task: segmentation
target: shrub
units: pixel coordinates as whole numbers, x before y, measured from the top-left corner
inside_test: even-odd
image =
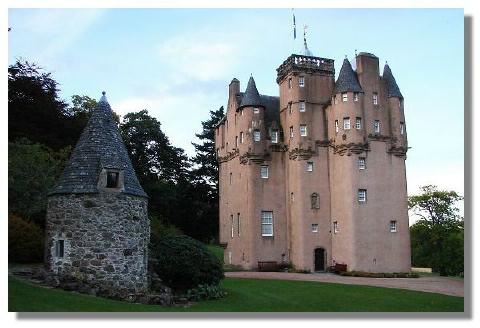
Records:
[[[226,296],[226,292],[217,285],[200,285],[195,288],[189,289],[184,296],[184,297],[190,301],[196,301],[216,299],[222,298]]]
[[[43,233],[40,227],[35,224],[35,223],[25,220],[19,216],[10,213],[8,220],[8,256],[9,262],[24,263],[43,262],[43,252],[44,248],[43,239]]]
[[[166,285],[177,291],[186,290],[202,285],[218,285],[220,281],[224,276],[221,262],[209,251],[205,245],[187,236],[181,235],[166,235],[161,238],[151,243],[151,263],[152,269],[162,280]]]

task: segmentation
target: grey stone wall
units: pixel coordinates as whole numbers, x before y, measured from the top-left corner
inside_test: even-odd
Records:
[[[52,278],[60,285],[62,280],[73,280],[100,290],[104,293],[110,291],[114,294],[142,293],[148,291],[148,279],[147,275],[148,261],[148,246],[150,234],[150,227],[147,211],[147,199],[116,192],[102,192],[95,194],[75,194],[50,196],[48,200],[46,223],[46,247],[45,254],[47,270]],[[58,257],[55,250],[57,240],[64,240],[64,257]]]

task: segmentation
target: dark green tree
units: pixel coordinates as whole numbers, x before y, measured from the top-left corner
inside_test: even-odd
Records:
[[[431,267],[434,272],[438,272],[442,275],[456,275],[462,273],[464,269],[464,228],[463,219],[458,213],[457,203],[464,199],[454,191],[444,191],[438,190],[436,186],[429,185],[421,188],[422,192],[420,195],[416,195],[409,197],[409,208],[411,212],[421,218],[414,224],[410,228],[412,255],[412,262],[413,266]]]

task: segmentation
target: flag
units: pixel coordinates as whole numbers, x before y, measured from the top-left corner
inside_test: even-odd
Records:
[[[296,38],[296,28],[295,17],[294,12],[293,15],[293,34],[295,40]],[[292,11],[293,12],[293,8]]]

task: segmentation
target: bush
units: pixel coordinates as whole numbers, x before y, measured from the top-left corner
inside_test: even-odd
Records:
[[[35,224],[35,223],[25,220],[19,216],[10,214],[8,220],[8,256],[9,262],[24,263],[43,262],[43,252],[44,248],[43,233],[40,227]]]
[[[200,285],[195,288],[189,289],[184,296],[184,297],[190,301],[196,301],[216,299],[222,298],[226,296],[226,292],[217,285]]]
[[[179,235],[166,235],[161,238],[151,243],[151,263],[152,269],[162,280],[166,285],[177,291],[187,290],[202,285],[218,285],[222,278],[224,277],[222,265],[216,256],[209,251],[205,245],[187,236]]]

